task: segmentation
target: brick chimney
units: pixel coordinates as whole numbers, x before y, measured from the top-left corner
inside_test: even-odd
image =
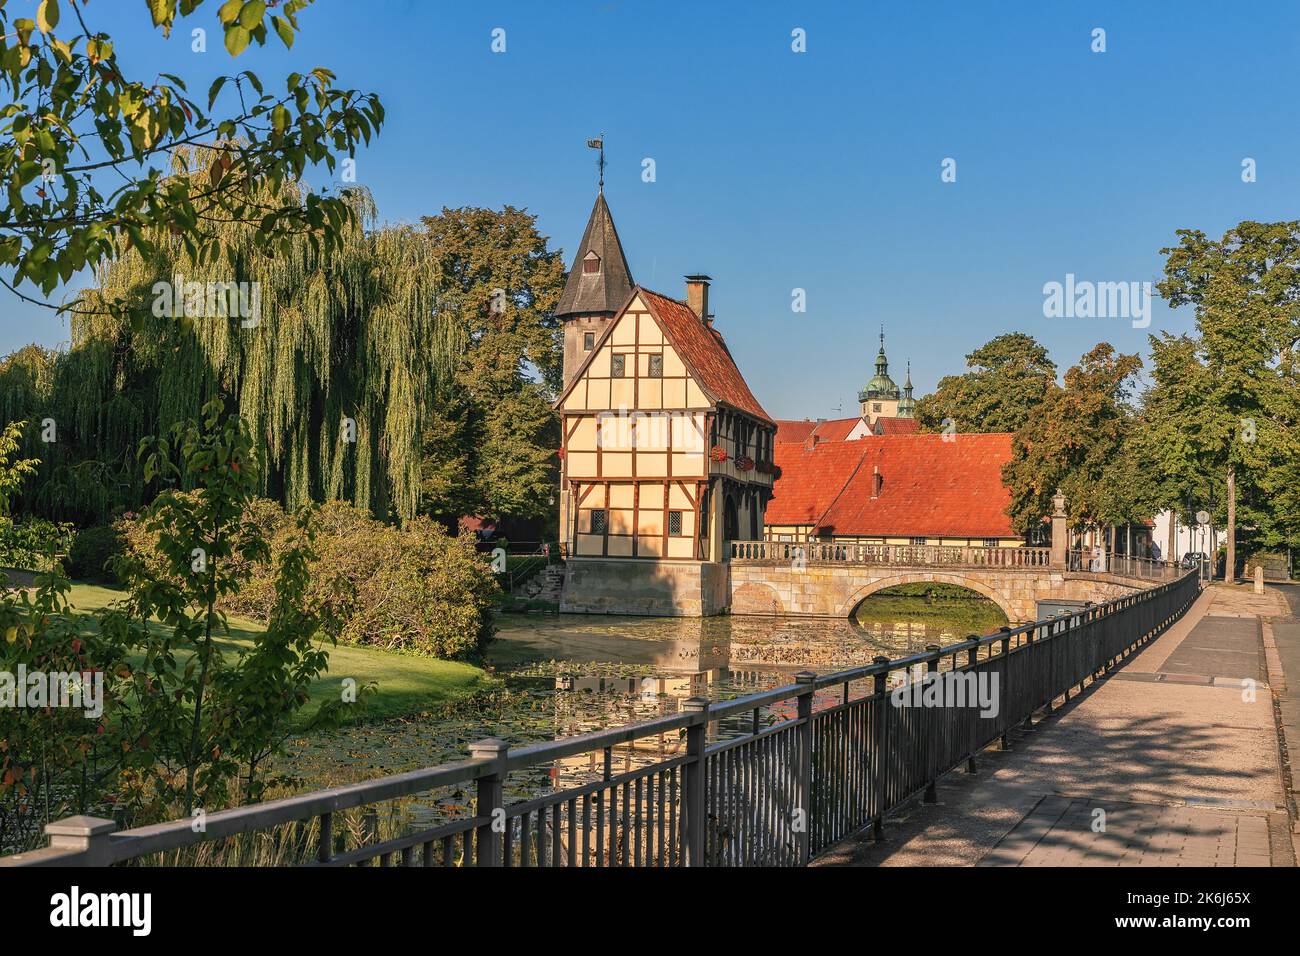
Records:
[[[709,286],[711,279],[707,274],[686,275],[687,297],[687,304],[702,322],[707,325],[710,319],[709,306]]]

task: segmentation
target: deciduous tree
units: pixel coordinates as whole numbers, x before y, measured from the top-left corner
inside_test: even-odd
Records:
[[[1134,413],[1129,403],[1133,376],[1142,364],[1139,356],[1120,354],[1108,343],[1100,343],[1065,373],[1063,386],[1053,385],[1013,437],[1013,459],[1003,468],[1003,477],[1013,498],[1009,511],[1017,530],[1026,533],[1039,526],[1051,509],[1051,498],[1058,486],[1067,496],[1070,524],[1077,529],[1116,520],[1134,504],[1126,494],[1123,499],[1109,487],[1116,478],[1114,461],[1123,453]]]
[[[1024,424],[1056,382],[1056,368],[1045,348],[1028,334],[1016,332],[998,336],[966,356],[967,373],[942,377],[935,392],[922,397],[918,402],[917,415],[924,431],[940,431],[953,426],[958,432],[1014,432]]]
[[[1266,223],[1243,221],[1214,241],[1198,230],[1178,230],[1179,245],[1160,250],[1166,256],[1165,277],[1157,288],[1173,307],[1193,305],[1198,333],[1190,356],[1186,345],[1178,355],[1165,351],[1166,364],[1178,363],[1185,371],[1184,387],[1171,397],[1164,410],[1175,416],[1193,436],[1199,462],[1221,477],[1224,488],[1228,577],[1235,576],[1239,517],[1264,541],[1275,543],[1294,537],[1298,529],[1279,524],[1271,492],[1283,492],[1297,449],[1297,391],[1294,354],[1300,338],[1300,221]],[[1293,514],[1283,499],[1283,522]]]

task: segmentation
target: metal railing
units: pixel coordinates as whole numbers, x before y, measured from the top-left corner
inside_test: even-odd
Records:
[[[1173,563],[1085,549],[1068,552],[1067,569],[1073,572],[1108,574],[1153,581],[1167,581],[1176,579],[1188,572]]]
[[[1104,604],[892,660],[879,656],[869,665],[822,676],[801,672],[792,685],[713,704],[702,698],[687,699],[681,712],[640,723],[512,749],[496,739],[478,742],[465,761],[209,814],[201,831],[190,818],[116,832],[114,821],[78,816],[49,825],[49,847],[0,859],[0,865],[105,865],[278,828],[305,865],[516,866],[719,866],[798,865],[866,827],[880,829],[886,813],[920,791],[932,801],[940,776],[964,764],[973,772],[980,751],[1053,706],[1056,699],[1102,674],[1179,618],[1199,593],[1198,577],[1192,574]],[[349,810],[453,785],[475,791],[473,815],[380,840],[372,835],[342,848],[336,821]],[[907,705],[908,688],[941,671],[950,681],[997,688],[995,708]],[[507,805],[505,780],[516,771],[554,775],[576,761],[594,768],[594,779]],[[615,772],[615,753],[623,748],[623,772]]]
[[[1023,568],[1045,568],[1051,565],[1051,548],[1025,547],[987,547],[835,543],[831,542],[787,542],[762,540],[758,541],[732,541],[730,553],[733,561],[768,561],[785,562],[801,560],[809,564],[853,564],[919,566]]]

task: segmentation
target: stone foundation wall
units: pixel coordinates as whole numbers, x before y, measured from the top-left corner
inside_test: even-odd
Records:
[[[561,612],[696,617],[716,615],[724,611],[728,603],[728,565],[701,561],[659,561],[571,558],[567,563],[560,608]]]

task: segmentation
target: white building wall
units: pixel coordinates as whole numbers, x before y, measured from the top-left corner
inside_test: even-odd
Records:
[[[1221,542],[1221,530],[1211,525],[1189,527],[1179,520],[1176,527],[1176,553],[1172,556],[1176,561],[1189,552],[1202,552],[1213,556]],[[1171,557],[1165,553],[1168,547],[1170,523],[1175,518],[1172,511],[1162,511],[1155,519],[1153,538],[1160,549],[1162,559]]]

